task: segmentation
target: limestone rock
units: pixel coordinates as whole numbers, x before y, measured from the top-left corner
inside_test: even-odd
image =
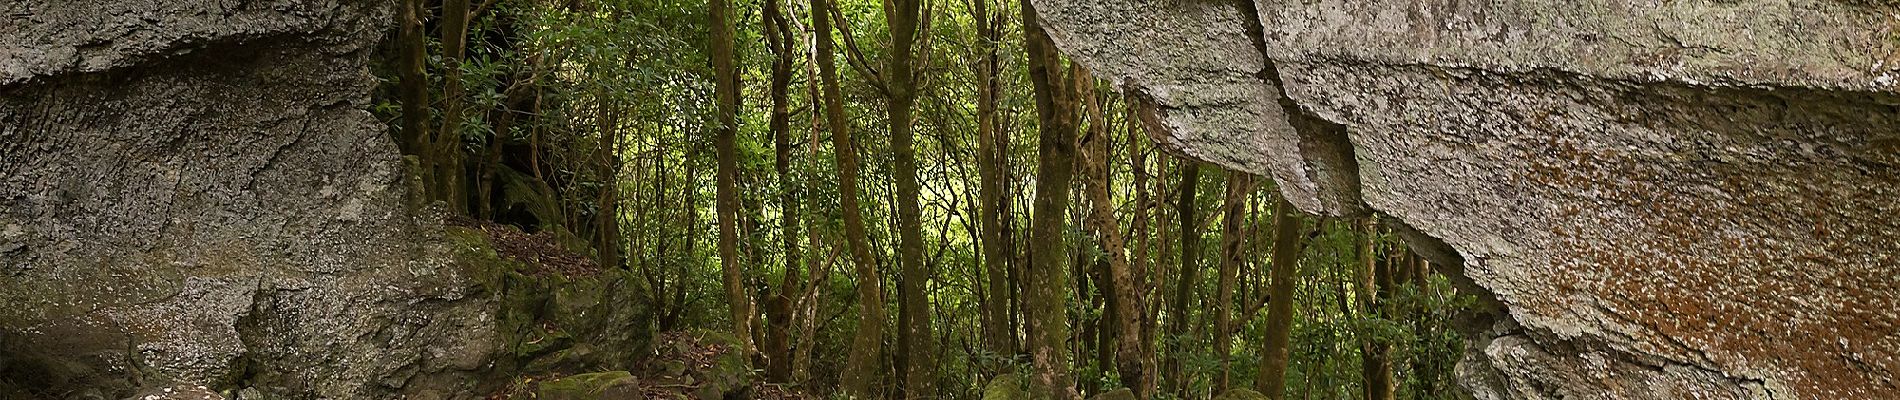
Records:
[[[226,400],[226,397],[203,386],[169,386],[143,390],[131,397],[126,400]]]
[[[40,397],[85,388],[112,399],[133,396],[138,388],[176,383],[294,398],[393,398],[424,391],[472,396],[465,383],[493,349],[492,305],[451,261],[434,217],[405,206],[404,168],[381,124],[366,111],[373,83],[366,61],[390,20],[392,2],[367,0],[163,1],[25,0],[0,3],[0,278],[0,378],[0,397]]]
[[[1151,135],[1191,156],[1278,179],[1286,196],[1307,212],[1355,216],[1362,208],[1390,217],[1418,246],[1444,250],[1435,258],[1506,308],[1504,319],[1472,325],[1473,345],[1457,374],[1478,398],[1884,398],[1900,385],[1900,247],[1900,133],[1900,43],[1895,3],[1827,0],[1637,3],[1606,1],[1509,0],[1477,3],[1452,1],[1034,0],[1060,48],[1149,99]],[[1341,143],[1336,160],[1324,143]]]

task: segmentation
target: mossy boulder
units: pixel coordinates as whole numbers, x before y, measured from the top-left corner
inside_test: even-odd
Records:
[[[722,332],[703,330],[667,333],[654,345],[653,357],[647,364],[647,374],[660,382],[676,387],[686,388],[684,395],[693,399],[710,400],[748,397],[754,373],[739,343],[730,336]]]
[[[445,235],[455,250],[459,266],[498,302],[493,319],[502,353],[497,362],[499,372],[532,375],[563,371],[630,370],[651,341],[650,316],[643,307],[636,278],[629,271],[582,265],[551,266],[546,259],[532,259],[546,254],[511,254],[506,248],[522,246],[498,245],[510,240],[549,240],[547,231],[530,237],[509,226],[491,224],[476,226],[447,226]],[[567,247],[566,243],[542,244],[546,247]]]
[[[1000,374],[988,384],[983,391],[982,400],[1023,400],[1029,398],[1025,380],[1017,374]]]
[[[1260,393],[1249,389],[1241,388],[1228,389],[1229,390],[1214,398],[1214,400],[1265,400],[1269,398]]]
[[[1090,398],[1090,400],[1136,400],[1138,399],[1130,389],[1126,388],[1120,388],[1099,394]]]
[[[635,399],[641,398],[642,394],[638,381],[626,370],[575,375],[541,382],[535,393],[537,399],[566,400],[602,400]]]

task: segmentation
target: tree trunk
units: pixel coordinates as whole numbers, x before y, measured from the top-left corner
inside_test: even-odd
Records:
[[[434,176],[436,180],[437,200],[447,202],[450,211],[457,214],[467,214],[466,194],[463,189],[462,140],[461,128],[465,106],[463,96],[464,89],[462,65],[466,55],[466,41],[468,33],[469,0],[444,0],[441,23],[441,43],[444,54],[443,122],[435,144]]]
[[[1003,213],[1007,206],[1003,193],[1002,180],[1006,170],[1008,158],[1001,155],[1005,149],[999,148],[997,106],[1001,85],[996,73],[1000,67],[996,44],[1001,39],[998,27],[1002,19],[992,17],[988,9],[990,0],[974,0],[972,18],[977,26],[982,54],[976,69],[978,78],[977,129],[978,140],[977,159],[980,199],[980,239],[989,297],[984,303],[986,316],[984,343],[992,354],[1007,355],[1016,350],[1015,337],[1009,327],[1010,318],[1008,269],[1011,245],[1003,239],[1004,224]]]
[[[1289,353],[1290,331],[1292,325],[1294,293],[1298,276],[1298,263],[1302,249],[1302,238],[1299,233],[1302,223],[1294,213],[1299,212],[1282,197],[1274,208],[1274,240],[1271,258],[1270,288],[1268,295],[1268,316],[1259,372],[1254,384],[1256,390],[1273,400],[1285,399],[1285,375]]]
[[[791,172],[791,145],[789,97],[793,60],[791,28],[783,13],[780,0],[765,0],[764,11],[765,36],[768,47],[775,55],[771,71],[770,95],[772,108],[769,126],[774,138],[775,166],[778,178],[780,203],[780,234],[785,264],[781,282],[772,295],[767,312],[767,339],[763,346],[767,361],[767,377],[771,382],[790,383],[793,370],[791,350],[791,338],[795,318],[794,301],[800,294],[802,254],[798,245],[801,210],[797,180]]]
[[[596,197],[595,234],[595,248],[598,261],[603,267],[616,268],[620,266],[619,198],[618,172],[620,168],[620,159],[618,153],[619,132],[618,130],[620,114],[617,107],[605,102],[604,94],[597,112],[598,143],[597,174],[603,182]]]
[[[434,167],[431,146],[433,142],[428,131],[428,122],[430,115],[428,80],[426,75],[427,61],[426,35],[424,23],[428,11],[425,0],[402,0],[398,41],[401,47],[399,92],[402,98],[402,140],[398,141],[404,153],[416,156],[420,164],[420,171],[425,175],[418,178],[423,180],[425,191],[434,188],[431,173]],[[411,195],[433,198],[432,193],[415,193]]]
[[[913,57],[919,33],[921,6],[918,0],[890,0],[883,2],[885,15],[892,37],[885,71],[892,150],[894,154],[893,172],[895,181],[899,247],[898,265],[902,273],[901,288],[902,306],[906,320],[903,332],[905,357],[905,397],[915,399],[936,398],[934,372],[937,367],[928,298],[925,292],[931,273],[924,261],[920,203],[920,184],[914,140],[913,123],[916,96],[914,62]]]
[[[808,258],[807,264],[811,270],[798,310],[801,314],[795,320],[800,330],[799,341],[794,351],[793,370],[794,382],[809,385],[812,354],[817,341],[817,318],[821,291],[829,275],[839,247],[834,247],[829,251],[830,257],[819,263],[821,240],[817,218],[807,218],[805,222],[808,248],[805,253]],[[806,188],[817,188],[819,184],[816,172],[820,170],[818,152],[821,140],[821,129],[823,118],[818,112],[814,112],[811,119],[811,127],[807,141],[807,171],[813,172],[806,175]],[[815,61],[806,64],[809,102],[815,106],[823,103],[817,77]]]
[[[1137,288],[1136,277],[1124,252],[1126,243],[1114,214],[1109,178],[1110,156],[1108,130],[1100,102],[1091,96],[1087,104],[1089,116],[1094,123],[1081,141],[1080,151],[1083,156],[1083,178],[1086,184],[1087,196],[1092,206],[1089,219],[1106,255],[1108,270],[1110,315],[1115,326],[1116,368],[1122,383],[1136,393],[1136,398],[1145,399],[1152,397],[1151,385],[1154,360],[1144,351],[1142,322],[1146,314],[1143,297]]]
[[[1200,238],[1196,216],[1196,196],[1201,173],[1201,165],[1196,161],[1183,159],[1180,166],[1181,177],[1176,215],[1179,223],[1180,247],[1179,270],[1174,279],[1175,291],[1168,317],[1168,335],[1171,340],[1182,340],[1190,324],[1187,317],[1194,287],[1197,282]],[[1185,398],[1187,387],[1184,366],[1180,355],[1184,350],[1182,344],[1177,342],[1170,350],[1175,356],[1168,359],[1168,389]]]
[[[1030,329],[1029,347],[1034,370],[1031,387],[1032,397],[1040,399],[1078,399],[1079,395],[1075,388],[1065,344],[1069,337],[1066,301],[1070,286],[1067,267],[1063,265],[1068,248],[1064,231],[1074,164],[1076,117],[1074,93],[1061,77],[1062,63],[1051,39],[1041,26],[1032,3],[1024,2],[1021,10],[1031,83],[1034,88],[1040,126],[1037,180],[1031,234],[1035,248],[1024,289],[1025,317]]]
[[[846,240],[858,275],[859,315],[860,319],[840,385],[847,398],[870,399],[879,397],[876,384],[880,382],[880,364],[882,360],[883,326],[885,319],[880,276],[869,246],[858,196],[858,160],[844,112],[842,95],[837,76],[830,14],[831,0],[813,0],[812,8],[814,27],[817,34],[817,56],[824,95],[827,125],[831,132],[838,172],[840,210],[843,215]]]
[[[1233,333],[1234,295],[1242,255],[1246,199],[1253,188],[1251,176],[1233,170],[1228,177],[1223,208],[1223,234],[1220,263],[1218,269],[1217,304],[1213,310],[1215,323],[1214,350],[1220,364],[1214,387],[1216,391],[1228,389],[1230,382],[1230,352]]]
[[[737,246],[736,220],[739,203],[736,185],[737,170],[736,157],[737,112],[740,105],[740,80],[734,53],[735,31],[727,0],[710,0],[711,54],[716,86],[718,124],[714,142],[717,160],[716,207],[719,237],[718,247],[724,279],[723,283],[729,308],[733,335],[741,350],[748,354],[753,353],[752,336],[750,325],[752,312],[746,293],[743,268],[740,264]]]
[[[473,210],[477,219],[496,220],[493,204],[494,178],[501,165],[505,146],[513,139],[512,130],[517,117],[516,111],[526,107],[533,98],[531,90],[539,85],[535,79],[540,57],[531,55],[525,58],[520,66],[497,83],[497,87],[503,88],[498,104],[490,110],[489,119],[493,124],[481,159],[477,165]],[[510,51],[532,53],[531,49],[518,48],[524,43],[516,39],[517,27],[513,19],[495,18],[495,30],[508,37],[500,43]]]
[[[1364,318],[1378,318],[1391,316],[1392,306],[1388,300],[1388,292],[1392,286],[1391,264],[1382,261],[1379,255],[1378,229],[1375,220],[1369,218],[1362,221],[1359,248],[1361,258],[1359,268],[1355,268],[1359,308]],[[1362,393],[1366,400],[1392,400],[1394,395],[1394,382],[1390,357],[1390,343],[1362,333],[1366,337],[1361,341],[1363,389]],[[1383,261],[1396,261],[1389,258]]]
[[[1127,117],[1128,126],[1129,150],[1133,159],[1131,172],[1135,197],[1134,217],[1130,231],[1136,240],[1130,267],[1131,292],[1127,297],[1135,302],[1133,309],[1137,330],[1132,332],[1139,347],[1136,361],[1141,373],[1134,379],[1130,379],[1125,371],[1121,380],[1130,386],[1140,400],[1155,397],[1160,374],[1157,368],[1155,343],[1156,323],[1155,319],[1157,306],[1153,302],[1153,288],[1157,286],[1159,274],[1153,270],[1154,262],[1152,254],[1161,254],[1153,250],[1152,207],[1153,197],[1149,188],[1148,158],[1149,153],[1136,147],[1142,140],[1137,130],[1143,128],[1137,124],[1133,110],[1136,104],[1131,96],[1126,104],[1129,109]],[[1129,363],[1128,357],[1122,357],[1122,363]]]

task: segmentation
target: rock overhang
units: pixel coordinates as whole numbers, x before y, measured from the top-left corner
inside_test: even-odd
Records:
[[[1274,177],[1289,200],[1308,212],[1342,216],[1373,210],[1405,226],[1416,247],[1436,248],[1461,274],[1508,306],[1511,318],[1477,331],[1471,360],[1493,364],[1494,376],[1464,379],[1476,391],[1507,397],[1564,395],[1613,398],[1866,396],[1892,389],[1900,335],[1893,312],[1861,312],[1856,308],[1891,309],[1898,297],[1893,250],[1876,244],[1900,239],[1892,214],[1900,202],[1896,119],[1894,6],[1829,1],[1690,3],[1512,1],[1475,4],[1450,1],[1035,1],[1059,48],[1145,99],[1148,134],[1181,153],[1232,169]],[[1815,297],[1792,303],[1780,300],[1794,287]]]

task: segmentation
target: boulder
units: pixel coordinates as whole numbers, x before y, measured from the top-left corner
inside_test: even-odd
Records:
[[[366,111],[374,81],[367,66],[375,45],[389,28],[394,2],[375,0],[299,0],[221,1],[17,0],[0,3],[0,278],[0,397],[43,398],[89,390],[105,398],[129,398],[145,387],[198,387],[284,398],[400,398],[411,394],[467,398],[498,347],[492,298],[452,258],[437,215],[410,205],[406,169],[382,123]]]
[[[1306,212],[1340,216],[1379,215],[1464,287],[1496,307],[1466,326],[1471,346],[1456,375],[1477,398],[1871,398],[1900,390],[1900,261],[1900,157],[1900,25],[1893,2],[1825,0],[1634,3],[1599,0],[1410,1],[1148,0],[1033,0],[1059,48],[1137,96],[1149,135],[1182,154],[1277,179],[1283,195]]]
[[[454,251],[455,264],[478,285],[481,294],[495,300],[491,315],[484,319],[496,333],[500,348],[497,357],[482,359],[497,363],[496,373],[535,375],[573,371],[631,370],[651,339],[650,316],[642,306],[637,278],[631,270],[601,269],[589,258],[570,252],[550,230],[528,235],[511,226],[460,220],[457,226],[446,227],[445,237]]]
[[[126,400],[227,400],[226,396],[212,391],[204,386],[184,386],[180,385],[144,389]],[[87,398],[83,396],[78,398]]]
[[[1216,400],[1266,400],[1267,396],[1252,390],[1244,388],[1229,389],[1213,399]]]
[[[996,376],[983,390],[981,400],[1024,400],[1030,398],[1026,387],[1026,383],[1022,377],[1014,373],[1007,373]]]
[[[506,233],[443,226],[441,213],[422,202],[412,162],[405,162],[381,122],[367,111],[375,81],[368,66],[376,45],[391,28],[394,2],[377,0],[303,0],[215,1],[25,0],[0,3],[0,278],[0,391],[0,397],[42,398],[77,393],[124,399],[150,387],[203,387],[245,398],[477,398],[508,376],[560,368],[629,369],[650,337],[630,274],[573,267],[589,249],[561,226],[547,185],[513,170],[501,170],[503,210],[512,221],[543,235],[524,249]]]
[[[651,376],[657,381],[680,389],[686,397],[702,400],[714,400],[730,398],[746,398],[752,393],[754,372],[738,342],[727,333],[705,330],[693,330],[682,332],[669,332],[655,342],[643,376]]]
[[[1133,391],[1127,388],[1120,388],[1110,391],[1101,393],[1095,396],[1090,397],[1090,400],[1138,400]]]
[[[541,382],[533,397],[537,399],[562,400],[624,400],[642,399],[643,395],[637,380],[628,371],[612,371],[605,372],[575,375]]]

